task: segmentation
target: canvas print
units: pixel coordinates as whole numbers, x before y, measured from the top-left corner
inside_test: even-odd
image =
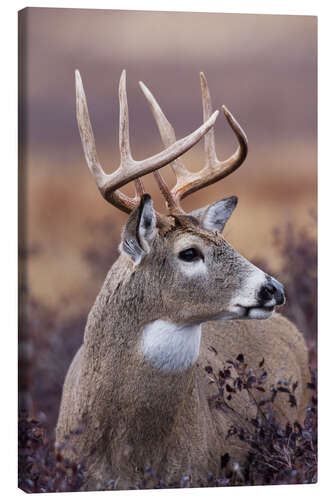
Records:
[[[19,12],[19,396],[18,488],[33,493],[72,491],[171,488],[314,483],[317,479],[317,247],[316,243],[317,53],[317,22],[316,17],[232,14],[29,8]]]

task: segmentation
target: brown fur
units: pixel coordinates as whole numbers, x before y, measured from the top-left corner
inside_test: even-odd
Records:
[[[301,416],[306,397],[307,367],[307,353],[303,338],[293,325],[277,314],[264,322],[247,318],[268,318],[275,306],[284,303],[283,286],[243,258],[222,238],[221,233],[237,202],[236,196],[225,199],[186,215],[181,208],[180,200],[187,195],[228,175],[242,164],[247,154],[247,139],[240,126],[224,106],[223,111],[239,142],[237,152],[223,162],[217,161],[213,133],[206,136],[206,165],[199,173],[177,173],[177,185],[170,191],[158,175],[157,181],[173,215],[162,218],[154,212],[150,196],[143,194],[137,207],[138,194],[143,189],[141,183],[137,184],[137,195],[133,200],[114,190],[130,180],[169,163],[176,155],[169,152],[178,150],[178,156],[194,143],[199,131],[182,142],[170,145],[175,139],[172,127],[162,115],[154,98],[145,86],[141,87],[151,106],[163,140],[170,147],[161,155],[139,163],[132,161],[128,135],[128,114],[124,71],[119,83],[121,166],[114,174],[106,175],[99,163],[80,74],[76,71],[77,115],[86,160],[101,192],[108,201],[126,211],[133,208],[123,232],[120,257],[111,269],[88,317],[83,344],[74,359],[65,380],[56,436],[58,443],[81,425],[84,432],[71,436],[76,449],[66,448],[66,454],[84,458],[87,467],[85,489],[107,488],[110,478],[118,479],[117,488],[125,488],[134,483],[148,464],[165,481],[179,480],[183,475],[191,475],[193,480],[207,480],[208,473],[219,474],[221,455],[228,452],[233,460],[242,461],[246,454],[246,447],[225,438],[230,426],[256,414],[256,409],[245,390],[235,396],[226,412],[213,408],[209,402],[215,388],[210,383],[204,368],[209,363],[217,372],[228,359],[242,353],[250,366],[257,366],[264,356],[269,374],[267,388],[282,377],[297,382],[298,414],[280,394],[274,404],[279,420],[292,422]],[[202,97],[205,122],[199,135],[204,135],[214,123],[217,113],[211,114],[211,102],[205,76],[201,74]],[[199,356],[200,330],[202,334]]]
[[[210,321],[203,325],[199,360],[185,371],[169,372],[158,370],[140,354],[139,343],[143,326],[159,318],[178,323],[208,316],[212,318],[231,297],[231,292],[241,286],[250,263],[236,253],[220,235],[206,231],[188,221],[157,235],[151,245],[151,250],[138,266],[134,267],[127,255],[122,254],[111,269],[89,315],[84,336],[84,343],[76,355],[66,377],[56,433],[57,442],[62,442],[67,434],[82,426],[83,433],[72,437],[77,457],[83,457],[87,467],[85,489],[107,488],[109,479],[118,479],[117,487],[125,488],[136,481],[146,466],[151,465],[158,475],[166,480],[177,480],[187,473],[195,480],[199,478],[206,479],[209,473],[218,474],[220,469],[220,456],[228,452],[236,461],[242,462],[246,454],[246,446],[240,447],[240,441],[224,439],[230,426],[237,423],[241,417],[255,416],[256,412],[245,390],[235,396],[230,404],[233,408],[226,412],[210,407],[209,400],[215,389],[204,370],[209,363],[217,373],[227,360],[243,353],[249,366],[257,367],[263,357],[268,373],[267,388],[282,378],[298,381],[296,396],[299,403],[297,409],[290,406],[284,394],[279,394],[273,404],[280,423],[291,422],[302,418],[307,396],[308,367],[307,352],[303,337],[288,320],[277,314],[264,321],[248,320]],[[173,251],[179,239],[194,236],[199,239],[206,256],[210,272],[202,279],[195,277],[185,279],[178,269]],[[215,276],[223,277],[222,281],[215,281]],[[72,457],[73,453],[68,449],[66,453]],[[214,346],[216,353],[208,348]]]

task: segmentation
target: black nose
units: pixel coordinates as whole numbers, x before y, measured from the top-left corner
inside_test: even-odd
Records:
[[[276,305],[280,305],[284,304],[285,300],[284,287],[278,281],[273,278],[269,277],[268,281],[261,288],[258,295],[261,302],[265,305],[265,303],[274,300],[276,303]]]

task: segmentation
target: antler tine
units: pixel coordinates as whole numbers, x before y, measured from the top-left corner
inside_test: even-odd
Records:
[[[206,160],[206,166],[214,167],[218,161],[216,154],[215,143],[214,128],[212,128],[206,135],[204,139],[205,150]],[[201,89],[202,93],[203,117],[204,122],[207,116],[211,116],[212,112],[211,96],[209,90],[205,76],[203,72],[200,72]]]
[[[214,126],[204,135],[206,163],[202,170],[196,173],[192,173],[186,169],[180,160],[174,161],[172,167],[177,179],[176,185],[170,190],[159,173],[155,171],[155,176],[159,186],[166,199],[171,211],[178,213],[183,211],[180,205],[180,201],[188,195],[225,177],[235,170],[242,164],[246,157],[247,153],[247,139],[245,133],[232,115],[225,106],[221,106],[223,110],[228,122],[238,138],[239,145],[235,153],[226,160],[222,161],[218,160],[216,154],[214,132]],[[160,133],[164,145],[171,145],[176,139],[174,130],[161,109],[154,96],[144,84],[140,81],[140,86],[145,96],[149,103]],[[200,73],[202,95],[203,113],[204,122],[212,116],[212,107],[210,94],[206,79],[203,73]]]
[[[105,173],[99,162],[94,136],[92,128],[84,89],[80,73],[77,69],[75,72],[76,88],[76,106],[77,120],[86,161],[90,171],[100,191],[105,199],[105,188],[112,178],[112,175],[105,174]],[[113,198],[109,197],[108,201],[112,203],[122,210],[129,212],[136,206],[129,197],[119,192],[117,193],[113,193]],[[126,152],[130,153],[129,146],[129,142],[127,139]],[[125,130],[127,125],[123,123]],[[128,124],[127,126],[127,138],[128,136]],[[125,92],[125,100],[126,98],[126,90]],[[122,135],[126,136],[126,132]]]
[[[217,167],[224,169],[224,177],[228,175],[240,166],[246,158],[248,149],[248,141],[245,133],[225,105],[223,105],[222,109],[231,127],[235,133],[239,141],[239,145],[235,153],[228,159],[224,161],[219,161],[216,155],[214,130],[213,128],[205,135],[205,150],[207,165],[212,168]],[[205,122],[212,112],[211,98],[206,78],[202,71],[200,74],[202,94],[203,116]]]
[[[126,72],[127,71],[123,70],[120,78],[119,85],[119,106],[120,110],[119,115],[119,145],[121,162],[121,166],[124,168],[133,162],[133,159],[131,154],[129,136],[129,122],[128,105],[126,87]]]
[[[166,117],[154,96],[145,84],[140,81],[139,83],[140,87],[150,106],[153,115],[158,127],[163,144],[167,147],[176,142],[176,137],[174,129]],[[154,176],[161,191],[166,200],[168,206],[173,212],[177,211],[182,211],[175,201],[171,194],[171,192],[159,171],[155,171]],[[171,166],[177,179],[187,177],[188,173],[180,158],[178,158],[171,163]]]
[[[148,102],[150,106],[161,136],[163,144],[167,147],[171,145],[176,142],[176,138],[174,130],[171,124],[167,119],[157,101],[151,92],[148,88],[144,83],[140,81],[139,83],[140,87]],[[187,171],[182,162],[180,158],[175,159],[171,165],[174,171],[180,175],[187,173]]]
[[[168,146],[165,150],[149,158],[139,161],[134,160],[130,150],[128,116],[128,108],[126,92],[126,72],[122,73],[119,86],[120,118],[120,135],[119,139],[121,162],[117,170],[111,174],[105,174],[99,162],[85,95],[80,74],[76,70],[77,119],[82,143],[87,163],[90,170],[103,197],[109,202],[127,213],[136,207],[139,197],[143,192],[143,184],[139,178],[164,166],[173,161],[192,147],[201,139],[214,124],[219,112],[215,112],[208,120],[192,133]],[[119,191],[121,187],[134,180],[136,187],[136,194],[134,198],[130,198]]]
[[[119,84],[119,107],[120,111],[119,116],[119,145],[121,162],[120,163],[120,167],[125,173],[131,166],[135,165],[135,161],[132,156],[130,147],[129,130],[129,117],[127,96],[126,87],[126,71],[123,69]],[[142,179],[138,178],[134,180],[135,188],[135,194],[133,198],[127,197],[127,201],[124,194],[124,200],[128,206],[136,206],[140,200],[141,197],[144,192],[144,187]]]
[[[93,133],[88,110],[86,98],[80,74],[78,70],[75,71],[76,89],[76,108],[77,120],[86,161],[99,189],[101,189],[107,181],[108,177],[103,170],[99,162]]]
[[[239,143],[238,147],[235,153],[226,160],[222,161],[218,160],[216,154],[214,132],[213,128],[205,135],[205,147],[206,163],[203,169],[178,183],[171,191],[172,196],[175,198],[177,203],[182,199],[200,189],[216,182],[227,176],[237,169],[244,161],[247,155],[248,147],[248,141],[245,133],[239,124],[228,109],[223,104],[222,109],[230,126],[235,133]],[[204,121],[211,114],[212,110],[210,94],[206,79],[204,74],[200,72],[202,95],[203,113]]]
[[[222,105],[222,109],[227,120],[230,126],[234,132],[237,137],[239,144],[237,149],[234,154],[230,156],[227,160],[219,162],[223,167],[224,174],[223,177],[225,177],[241,166],[246,158],[248,151],[248,142],[247,137],[244,131],[232,114],[225,105]]]

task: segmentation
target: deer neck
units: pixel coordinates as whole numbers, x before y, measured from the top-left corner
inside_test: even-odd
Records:
[[[101,351],[101,363],[105,362],[103,358],[125,355],[135,355],[153,368],[160,370],[164,375],[169,372],[181,372],[193,366],[199,355],[201,332],[201,323],[173,322],[168,317],[168,313],[164,306],[161,287],[160,279],[153,276],[151,272],[147,273],[141,270],[137,272],[130,267],[129,261],[125,256],[120,256],[109,272],[102,288],[89,315],[85,332],[84,340],[85,350]]]
[[[198,400],[195,396],[195,364],[199,354],[201,331],[201,325],[173,324],[165,318],[158,286],[153,289],[151,284],[159,280],[147,279],[143,273],[138,279],[134,273],[130,272],[120,257],[111,270],[89,316],[85,334],[85,359],[87,382],[92,387],[99,387],[103,397],[111,409],[109,415],[107,408],[96,401],[90,401],[94,408],[94,413],[100,411],[101,431],[107,429],[112,435],[112,442],[117,444],[117,436],[122,436],[137,452],[140,447],[139,439],[143,440],[141,449],[154,457],[154,449],[160,446],[161,442],[171,438],[177,419],[187,406],[191,406],[191,399]]]

